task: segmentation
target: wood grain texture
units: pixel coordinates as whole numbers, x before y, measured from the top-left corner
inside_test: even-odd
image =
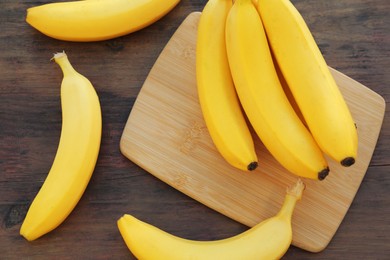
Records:
[[[288,172],[273,158],[254,133],[256,150],[259,158],[259,168],[249,174],[234,168],[225,161],[216,149],[207,130],[199,103],[196,84],[195,55],[198,22],[201,12],[192,12],[174,34],[158,58],[140,91],[124,130],[120,144],[121,151],[127,157],[158,178],[193,198],[227,216],[248,226],[252,226],[275,214],[283,201],[286,188],[294,183],[297,177]],[[322,182],[304,179],[306,187],[303,199],[296,208],[293,219],[293,245],[312,252],[322,251],[327,246],[348,210],[364,177],[373,153],[382,124],[385,106],[383,98],[376,93],[341,73],[332,69],[335,80],[346,100],[358,128],[359,143],[357,160],[354,166],[346,168],[329,159],[330,175]]]
[[[130,111],[145,79],[160,53],[177,28],[189,13],[202,10],[207,1],[184,0],[164,18],[139,32],[112,40],[93,43],[73,43],[54,40],[42,35],[24,22],[26,8],[44,3],[40,1],[22,1],[0,0],[0,222],[0,259],[135,259],[125,246],[114,223],[123,213],[130,212],[142,219],[174,234],[187,238],[205,240],[224,238],[245,231],[247,227],[201,204],[154,177],[126,158],[119,152],[119,141]],[[283,259],[387,259],[390,254],[390,199],[390,129],[389,106],[390,94],[389,81],[390,34],[388,29],[390,6],[388,0],[293,0],[310,27],[329,65],[356,80],[384,97],[387,105],[385,117],[374,155],[358,192],[347,214],[328,247],[320,253],[313,254],[292,246]],[[53,52],[66,50],[75,67],[92,81],[100,97],[103,115],[103,138],[98,163],[91,181],[81,201],[66,221],[56,230],[33,243],[26,242],[19,234],[19,229],[29,204],[41,186],[51,165],[58,143],[61,126],[61,116],[59,93],[61,73],[58,67],[50,61]]]

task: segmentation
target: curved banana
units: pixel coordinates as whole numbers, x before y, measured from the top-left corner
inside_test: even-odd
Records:
[[[222,259],[227,260],[232,259],[236,260],[241,259],[245,260],[256,259],[280,259],[288,249],[292,241],[292,233],[291,218],[297,201],[301,198],[305,186],[299,179],[296,184],[288,190],[283,204],[279,212],[276,216],[267,219],[244,232],[235,236],[226,239],[211,241],[198,241],[181,238],[163,231],[151,225],[141,221],[130,215],[126,214],[119,219],[117,224],[121,234],[128,248],[138,259],[147,260],[167,259],[174,260],[198,259],[205,260],[209,260]]]
[[[201,15],[198,28],[196,55],[196,74],[199,99],[204,118],[211,137],[221,155],[232,165],[242,170],[254,170],[257,166],[257,158],[252,137],[241,109],[231,76],[226,52],[225,31],[226,17],[232,5],[232,0],[210,0],[207,3]]]
[[[27,11],[26,21],[33,27],[48,36],[57,39],[69,41],[78,41],[85,42],[105,40],[125,35],[143,28],[155,22],[161,18],[174,8],[181,0],[87,0],[85,1],[80,1],[62,2],[47,4],[30,8]]]
[[[228,16],[226,26],[226,41],[229,64],[238,95],[245,112],[254,129],[265,146],[279,163],[296,175],[308,178],[323,180],[329,173],[327,163],[321,151],[308,130],[300,120],[288,100],[281,86],[275,69],[265,33],[259,16],[256,9],[251,0],[236,0]]]
[[[30,241],[38,238],[54,229],[62,223],[71,212],[78,202],[87,186],[94,170],[100,148],[102,125],[101,111],[98,97],[92,85],[89,80],[74,70],[65,53],[59,53],[54,55],[54,59],[62,69],[64,76],[61,87],[62,121],[62,129],[58,149],[53,164],[43,185],[33,201],[28,211],[20,230],[20,234]]]
[[[263,22],[270,45],[283,74],[314,138],[324,153],[339,162],[344,166],[349,166],[354,163],[357,155],[358,138],[356,128],[348,107],[344,100],[314,39],[301,15],[289,0],[258,0],[257,9]]]

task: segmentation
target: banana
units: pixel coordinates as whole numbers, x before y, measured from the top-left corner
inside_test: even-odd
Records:
[[[89,80],[74,70],[65,53],[54,54],[54,60],[61,68],[64,76],[61,87],[62,121],[62,129],[58,149],[53,164],[43,185],[33,201],[28,211],[20,230],[21,235],[30,241],[34,240],[51,231],[61,224],[71,212],[78,202],[87,186],[92,175],[97,160],[100,147],[102,127],[102,122],[100,105],[98,96]]]
[[[225,32],[226,17],[232,5],[231,0],[209,0],[205,6],[201,15],[198,27],[196,54],[196,75],[199,100],[206,124],[213,141],[221,155],[233,166],[242,170],[254,170],[257,166],[257,158],[252,137],[243,114],[234,86],[230,71],[226,53]]]
[[[344,166],[350,166],[355,162],[357,154],[358,144],[357,130],[348,107],[327,66],[326,62],[302,16],[289,0],[258,0],[257,9],[263,22],[270,45],[280,68],[314,138],[323,152]]]
[[[278,214],[273,217],[267,219],[244,232],[235,236],[225,239],[210,241],[198,241],[181,238],[168,233],[151,225],[141,221],[130,215],[126,214],[119,219],[117,223],[120,232],[128,248],[138,259],[147,260],[167,259],[174,260],[198,259],[205,260],[224,259],[224,260],[276,259],[280,259],[288,249],[292,241],[292,233],[291,218],[297,201],[300,200],[305,186],[300,179],[287,191],[284,202]]]
[[[27,11],[26,21],[33,27],[48,36],[60,40],[85,42],[106,40],[125,35],[143,28],[155,22],[161,18],[174,8],[181,0],[88,0],[86,1],[80,1],[62,2],[47,4],[30,8]]]
[[[294,111],[286,96],[278,79],[265,33],[259,16],[256,9],[251,0],[236,0],[227,17],[226,30],[226,44],[229,64],[239,99],[249,120],[257,134],[265,146],[279,163],[292,173],[302,177],[323,180],[329,173],[328,165],[320,149],[307,129]]]

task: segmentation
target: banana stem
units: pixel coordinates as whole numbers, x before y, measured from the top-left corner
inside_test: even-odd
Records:
[[[70,73],[75,73],[75,71],[73,67],[69,61],[65,52],[63,51],[64,52],[55,53],[52,59],[59,65],[65,77],[66,76],[72,74]]]
[[[283,204],[277,216],[287,219],[291,220],[292,215],[297,201],[301,199],[303,191],[305,188],[305,186],[301,179],[298,179],[296,183],[291,187],[287,189],[287,193]]]

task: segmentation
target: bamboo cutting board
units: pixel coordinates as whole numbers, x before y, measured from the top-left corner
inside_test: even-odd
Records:
[[[297,177],[289,173],[273,159],[255,135],[255,143],[260,165],[254,172],[243,172],[232,167],[220,156],[209,135],[203,119],[198,101],[195,71],[195,55],[197,28],[200,13],[196,12],[190,14],[178,29],[160,55],[147,78],[131,111],[120,142],[121,153],[153,175],[175,188],[213,209],[247,226],[251,226],[277,213],[284,199],[286,187],[295,183]],[[385,103],[382,97],[359,83],[332,69],[333,74],[349,106],[358,127],[359,149],[357,161],[351,168],[344,168],[329,159],[330,174],[323,182],[304,179],[306,187],[302,200],[298,203],[293,216],[293,245],[312,252],[319,252],[325,248],[334,235],[350,206],[365,174],[373,154],[384,116]]]

